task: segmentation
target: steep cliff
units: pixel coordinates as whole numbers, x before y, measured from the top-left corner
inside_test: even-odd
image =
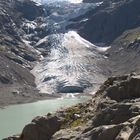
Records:
[[[72,24],[66,28],[77,30],[80,35],[86,39],[94,43],[102,43],[109,44],[119,36],[125,31],[129,29],[132,29],[137,27],[140,26],[140,17],[139,19],[140,12],[139,8],[140,2],[139,0],[116,0],[118,1],[112,0],[104,0],[102,4],[98,7],[96,9],[92,10],[84,15],[78,18],[73,19],[72,21],[74,21],[77,23]],[[82,20],[83,19],[88,19],[85,21],[81,22]],[[91,2],[94,2],[94,0],[93,1],[91,0]]]
[[[38,98],[35,93],[39,93],[36,89],[35,80],[35,78],[30,72],[34,65],[40,58],[40,54],[37,50],[32,47],[31,43],[28,38],[28,33],[33,31],[33,26],[38,23],[32,22],[37,18],[42,17],[43,19],[44,12],[43,7],[36,5],[34,2],[26,0],[27,1],[9,0],[1,0],[0,3],[0,70],[0,102],[0,106],[11,104],[19,102],[25,102],[29,100],[32,100],[32,97]]]

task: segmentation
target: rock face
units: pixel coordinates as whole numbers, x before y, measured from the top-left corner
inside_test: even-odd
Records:
[[[49,140],[54,133],[60,129],[60,121],[58,117],[54,116],[44,116],[42,117],[38,117],[33,120],[32,123],[31,123],[26,126],[25,127],[20,138],[22,140]]]
[[[36,23],[32,21],[41,16],[43,19],[44,10],[43,12],[43,7],[39,6],[38,6],[33,2],[28,0],[24,1],[16,0],[1,0],[0,3],[0,70],[0,102],[0,106],[3,105],[11,104],[19,102],[23,102],[27,100],[27,99],[31,97],[36,96],[34,93],[38,93],[35,86],[35,78],[31,73],[30,71],[33,67],[36,62],[40,59],[40,55],[38,51],[32,47],[31,42],[27,39],[28,37],[28,33],[32,31],[33,33],[33,25],[36,24]],[[14,91],[18,91],[16,95]],[[33,22],[34,24],[30,24]]]
[[[139,44],[140,31],[140,27],[132,29],[131,30],[127,30],[120,36],[113,41],[111,45],[112,46],[106,53],[107,58],[108,56],[108,62],[103,61],[105,62],[102,63],[108,65],[110,70],[113,76],[114,75],[120,75],[132,73],[134,72],[139,73],[140,60],[139,56],[140,42]]]
[[[21,12],[22,13],[22,17],[29,20],[30,21],[32,21],[36,19],[36,18],[44,15],[44,11],[42,7],[40,5],[40,7],[36,5],[33,1],[27,0],[22,2],[18,1],[14,2],[16,3],[16,7],[15,7],[17,11]]]
[[[118,1],[112,0],[104,0],[102,4],[98,7],[92,11],[91,11],[83,16],[83,15],[80,17],[72,20],[72,21],[76,21],[76,23],[69,25],[68,28],[78,30],[79,34],[86,39],[94,43],[105,43],[109,44],[126,30],[138,27],[140,24],[140,20],[139,18],[140,12],[139,8],[140,2],[139,0],[116,0]],[[82,20],[83,19],[89,19],[86,21],[81,22]],[[99,2],[97,1],[91,0],[90,2]]]
[[[107,80],[100,88],[91,100],[86,103],[77,105],[62,111],[60,111],[53,115],[48,114],[48,116],[35,118],[33,121],[24,128],[19,140],[58,140],[62,139],[69,140],[85,140],[89,139],[104,140],[121,140],[119,139],[128,140],[135,140],[139,139],[140,135],[140,105],[139,107],[140,101],[140,86],[139,88],[140,80],[140,75],[131,74],[133,75],[129,75],[117,77],[112,77]]]
[[[120,101],[125,100],[129,99],[127,100],[138,98],[140,97],[139,87],[140,83],[138,82],[140,82],[137,76],[132,76],[130,80],[128,81],[127,79],[123,81],[123,82],[118,85],[117,84],[115,85],[114,83],[114,86],[108,89],[107,90],[107,94],[104,96],[107,96],[113,100]]]

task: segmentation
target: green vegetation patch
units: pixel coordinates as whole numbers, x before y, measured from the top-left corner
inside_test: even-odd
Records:
[[[84,113],[86,108],[82,105],[79,104],[79,105],[72,107],[71,107],[66,110],[65,111],[64,120],[62,126],[62,128],[69,127],[75,127],[83,123],[84,121],[83,120],[85,119],[83,115],[82,116],[83,111]]]
[[[119,44],[125,46],[126,46],[135,40],[139,38],[140,38],[140,28],[135,28],[137,29],[133,29],[125,31],[124,33],[113,42],[113,44]]]
[[[82,118],[79,118],[75,120],[70,124],[70,127],[76,127],[80,125],[84,122]]]
[[[63,119],[61,127],[62,129],[65,128],[73,128],[78,126],[84,124],[93,117],[93,114],[89,108],[91,104],[89,103],[85,103],[87,104],[79,104],[75,106],[69,108],[64,111],[63,116],[64,119]]]

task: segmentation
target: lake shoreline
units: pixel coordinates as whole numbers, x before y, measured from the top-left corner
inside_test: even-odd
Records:
[[[58,98],[62,97],[60,95],[52,94],[53,95],[49,94],[47,94],[43,93],[45,94],[37,93],[31,93],[28,95],[17,95],[19,94],[11,96],[8,95],[8,93],[6,97],[4,96],[0,93],[0,109],[3,109],[11,105],[15,105],[22,104],[31,103],[43,100],[46,100]]]
[[[0,116],[1,124],[0,131],[2,134],[1,136],[0,134],[0,139],[2,139],[6,137],[11,136],[15,134],[19,134],[27,124],[31,122],[37,116],[44,116],[48,114],[49,113],[53,113],[61,111],[73,106],[77,105],[77,104],[85,102],[90,99],[90,97],[80,96],[76,97],[68,97],[45,100],[35,102],[31,103],[23,104],[12,105],[7,107],[4,109],[0,110]],[[19,118],[21,119],[16,119]]]
[[[25,94],[20,95],[18,94],[13,94],[13,96],[9,96],[8,92],[6,95],[8,96],[3,96],[3,95],[0,91],[0,109],[4,109],[9,106],[14,105],[18,105],[23,104],[32,103],[40,101],[54,99],[66,97],[67,98],[73,98],[73,96],[77,97],[84,96],[91,96],[92,98],[92,95],[88,93],[72,93],[74,94],[66,93],[58,93],[52,94],[42,93],[38,93],[36,90],[35,92],[31,91],[30,94],[25,95]]]
[[[57,96],[53,96],[55,95],[51,96],[49,96],[48,94],[43,97],[41,97],[35,96],[37,97],[32,97],[26,100],[24,97],[24,100],[21,96],[21,99],[16,100],[13,102],[7,102],[0,104],[0,109],[4,109],[9,106],[14,105],[18,105],[22,104],[33,103],[39,101],[47,100],[59,98],[61,97]]]

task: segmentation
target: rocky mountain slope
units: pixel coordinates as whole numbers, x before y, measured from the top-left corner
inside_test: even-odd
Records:
[[[140,17],[139,19],[140,12],[139,8],[140,2],[139,0],[104,0],[101,2],[103,2],[100,6],[93,10],[78,18],[73,19],[72,21],[76,21],[78,23],[71,24],[71,25],[67,27],[70,28],[77,30],[80,35],[91,42],[96,43],[105,43],[109,44],[115,39],[119,36],[126,30],[138,27],[140,24]],[[87,18],[88,20],[81,22],[80,22],[83,18]],[[91,0],[91,2],[96,2],[96,0]],[[97,1],[100,2],[102,1]]]
[[[113,76],[106,81],[95,94],[91,100],[83,104],[80,104],[64,110],[62,110],[54,114],[49,113],[48,115],[36,117],[31,123],[26,125],[20,136],[11,137],[4,140],[63,140],[107,140],[140,140],[140,111],[139,107],[140,101],[140,91],[139,87],[140,83],[140,76],[138,75],[140,71],[139,51],[140,43],[140,0],[109,0],[99,1],[97,0],[96,2],[102,2],[97,7],[75,18],[68,19],[69,23],[68,25],[61,23],[69,30],[76,30],[79,34],[90,42],[98,44],[100,46],[109,45],[112,47],[100,56],[106,58],[98,62],[98,65],[101,70],[100,74],[106,77]],[[3,16],[2,11],[0,22],[6,22],[1,24],[1,34],[3,42],[0,57],[4,60],[5,64],[2,64],[5,73],[8,69],[17,82],[11,83],[14,81],[6,75],[5,77],[1,76],[0,79],[3,88],[3,84],[11,87],[17,85],[23,88],[22,84],[26,87],[30,86],[31,92],[34,87],[34,76],[29,72],[33,67],[35,62],[41,60],[40,55],[44,57],[48,55],[48,50],[42,46],[51,46],[47,41],[46,36],[52,32],[42,25],[47,20],[43,18],[44,13],[41,7],[37,7],[32,2],[26,1],[23,7],[27,7],[32,5],[35,11],[32,18],[29,14],[27,9],[25,14],[21,7],[21,3],[12,11],[16,10],[20,11],[17,19],[20,18],[19,23],[11,18],[7,20],[8,16]],[[9,28],[11,24],[16,23],[12,27],[13,29],[7,31],[7,25]],[[54,13],[50,16],[57,19],[56,13]],[[21,68],[24,73],[28,75],[24,77],[21,73]],[[29,56],[25,57],[26,52],[28,52]],[[38,42],[43,39],[46,39],[45,41]],[[128,74],[130,75],[118,76],[124,74]],[[89,2],[88,0],[84,0],[84,2]],[[59,27],[58,31],[62,32]],[[5,13],[10,15],[13,13]],[[75,38],[75,36],[71,36],[71,38]],[[12,93],[17,94],[17,91]],[[32,45],[34,48],[30,49]],[[91,3],[96,1],[92,0]],[[25,90],[29,91],[28,88]],[[10,25],[5,24],[10,23]],[[30,77],[29,79],[28,73]]]
[[[36,62],[40,60],[40,52],[33,48],[28,39],[32,37],[27,35],[32,31],[32,26],[34,26],[34,24],[41,24],[41,20],[35,23],[32,21],[40,17],[43,19],[43,13],[44,15],[43,7],[37,6],[34,2],[30,1],[6,0],[1,0],[0,3],[0,70],[1,68],[0,75],[0,106],[11,104],[15,103],[26,102],[40,98],[40,94],[34,94],[39,92],[36,88],[35,82],[35,78],[31,73],[30,71],[33,67]],[[41,31],[35,36],[39,36]],[[34,42],[38,40],[37,38]],[[39,27],[38,25],[38,29],[39,31]]]
[[[4,140],[63,140],[61,139],[70,140],[117,140],[140,140],[140,128],[139,130],[140,124],[140,106],[139,108],[140,100],[140,75],[131,74],[133,75],[129,75],[117,77],[112,77],[107,80],[100,88],[90,101],[69,108],[65,110],[62,110],[54,114],[49,114],[45,116],[39,116],[34,119],[31,123],[25,126],[21,135],[16,137],[11,137]]]
[[[140,1],[138,0],[116,0],[118,1],[110,0],[104,0],[102,4],[98,7],[77,18],[71,19],[74,23],[66,27],[69,29],[74,29],[83,37],[93,43],[103,46],[106,44],[110,45],[111,47],[106,53],[108,60],[103,61],[102,65],[104,70],[104,65],[108,66],[107,70],[110,75],[121,75],[126,73],[137,72],[139,73],[139,41],[139,33],[140,19],[139,17],[140,13],[139,9]],[[93,1],[91,0],[90,2],[96,2],[93,0]],[[101,1],[95,1],[97,2],[101,3]],[[85,0],[84,2],[89,2]],[[88,20],[83,20],[83,19],[87,19]]]

